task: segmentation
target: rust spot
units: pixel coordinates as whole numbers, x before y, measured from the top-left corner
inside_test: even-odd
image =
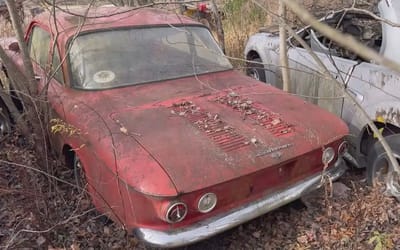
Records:
[[[399,125],[400,123],[400,111],[398,108],[391,107],[384,109],[385,108],[377,109],[376,111],[375,118],[378,120],[382,120],[382,118],[384,122],[388,122],[393,124],[395,125]]]

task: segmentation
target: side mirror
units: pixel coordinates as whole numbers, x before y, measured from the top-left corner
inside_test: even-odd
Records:
[[[20,48],[18,42],[13,42],[9,45],[8,49],[12,51],[18,53],[20,52]]]

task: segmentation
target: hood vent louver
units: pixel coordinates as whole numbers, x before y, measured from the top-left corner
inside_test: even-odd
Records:
[[[238,112],[240,112],[244,115],[243,119],[251,118],[255,123],[265,128],[272,134],[275,136],[280,136],[290,134],[294,132],[294,126],[284,121],[279,114],[268,110],[260,105],[248,99],[242,98],[237,93],[232,92],[225,95],[213,97],[213,101],[226,105]]]
[[[218,114],[213,114],[204,111],[189,101],[185,101],[178,104],[173,104],[172,113],[186,118],[189,121],[197,128],[204,133],[222,149],[227,152],[239,149],[250,145],[250,141],[243,136],[237,133],[235,129],[231,126],[230,126],[225,122],[221,120]]]

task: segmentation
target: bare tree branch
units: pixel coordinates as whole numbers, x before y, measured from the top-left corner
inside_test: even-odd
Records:
[[[280,51],[279,56],[280,54],[280,61],[282,73],[283,89],[284,91],[289,92],[290,90],[290,85],[289,70],[288,65],[287,46],[286,39],[287,39],[285,27],[286,25],[284,21],[286,18],[286,9],[285,5],[283,1],[279,1],[279,13],[280,17],[279,28],[279,37],[280,41],[279,45]]]
[[[24,65],[25,68],[24,73],[26,76],[29,83],[28,87],[30,95],[31,94],[37,93],[37,89],[35,89],[35,78],[32,64],[30,60],[29,55],[28,49],[24,41],[24,36],[17,12],[17,9],[14,0],[6,0],[6,4],[9,12],[13,27],[14,28],[19,45],[20,49],[22,53],[22,57]]]
[[[211,1],[212,10],[212,14],[216,23],[218,40],[220,44],[222,50],[225,54],[225,41],[224,32],[220,15],[219,14],[217,6],[214,0]]]
[[[349,8],[344,8],[343,10],[348,12],[349,11],[362,13],[370,16],[376,20],[389,25],[393,27],[400,27],[400,25],[399,23],[395,23],[391,21],[384,18],[380,17],[372,12],[368,10],[364,9],[357,8],[353,6]]]

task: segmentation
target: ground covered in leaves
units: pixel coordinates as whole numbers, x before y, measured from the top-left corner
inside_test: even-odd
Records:
[[[50,161],[47,173],[41,173],[34,169],[38,164],[35,154],[23,139],[13,136],[0,143],[0,249],[26,249],[146,249],[144,245],[125,233],[121,228],[97,213],[91,205],[89,197],[74,186],[74,173],[62,164],[55,161]],[[185,248],[188,249],[400,249],[400,205],[393,199],[382,195],[379,189],[372,190],[366,186],[362,171],[350,170],[339,182],[311,194],[298,201],[210,239]]]

